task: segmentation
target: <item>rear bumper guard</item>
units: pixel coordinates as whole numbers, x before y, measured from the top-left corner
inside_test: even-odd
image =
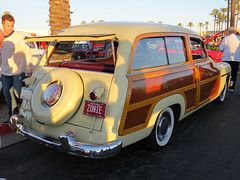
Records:
[[[119,153],[122,148],[122,142],[121,140],[117,141],[115,141],[103,144],[94,144],[78,142],[75,140],[73,132],[67,132],[59,135],[59,143],[54,142],[50,140],[48,140],[46,136],[37,132],[37,133],[32,132],[34,131],[29,130],[19,123],[17,122],[23,122],[25,116],[21,115],[13,115],[10,119],[10,126],[15,132],[20,134],[38,143],[62,152],[89,158],[107,158],[115,155]]]

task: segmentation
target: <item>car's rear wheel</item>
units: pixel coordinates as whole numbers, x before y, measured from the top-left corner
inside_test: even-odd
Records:
[[[157,119],[154,127],[150,135],[144,141],[147,146],[154,149],[157,149],[166,145],[169,141],[172,135],[172,134],[174,127],[174,115],[173,110],[169,107],[167,107],[162,110]]]
[[[224,88],[221,93],[221,94],[212,102],[216,104],[224,102],[224,100],[226,99],[227,91],[227,87],[228,89],[227,85],[227,81],[224,86]]]

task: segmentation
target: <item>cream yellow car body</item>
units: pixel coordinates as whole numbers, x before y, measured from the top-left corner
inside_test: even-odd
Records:
[[[52,42],[34,73],[33,76],[25,80],[27,86],[30,90],[35,91],[36,87],[43,78],[47,75],[51,76],[51,72],[56,71],[61,77],[67,74],[61,74],[61,68],[55,67],[47,66],[48,58],[54,49],[54,45],[60,41],[82,41],[87,40],[91,41],[108,39],[113,40],[117,38],[119,45],[117,51],[117,57],[114,57],[115,65],[115,69],[114,73],[102,73],[78,69],[71,69],[74,73],[78,74],[82,82],[83,92],[80,102],[76,102],[74,106],[66,101],[62,106],[54,107],[54,114],[52,111],[52,107],[47,110],[51,111],[47,117],[50,119],[58,115],[58,119],[64,119],[68,110],[70,114],[65,123],[55,124],[48,124],[40,123],[32,111],[34,109],[41,108],[45,110],[46,108],[32,100],[23,100],[20,112],[21,117],[13,117],[11,121],[13,129],[16,129],[16,124],[23,125],[15,131],[21,132],[22,127],[29,133],[33,133],[35,138],[40,132],[38,140],[44,135],[52,139],[57,142],[60,134],[66,133],[72,133],[71,138],[73,137],[78,142],[96,145],[103,145],[109,143],[118,141],[121,148],[148,137],[153,130],[159,115],[163,109],[177,104],[180,107],[178,120],[181,120],[187,116],[218,97],[222,92],[225,86],[230,70],[229,66],[224,63],[216,64],[212,62],[220,72],[219,88],[215,94],[203,103],[186,110],[186,97],[181,89],[177,92],[168,92],[163,95],[158,96],[159,102],[152,102],[151,114],[147,122],[135,126],[125,130],[124,125],[127,114],[133,108],[140,107],[145,102],[130,106],[130,110],[126,109],[127,98],[131,96],[131,88],[130,84],[134,82],[131,77],[138,73],[148,73],[147,69],[136,71],[131,70],[130,66],[133,57],[136,39],[141,36],[151,37],[161,33],[167,36],[173,33],[187,36],[199,37],[196,33],[188,29],[173,26],[150,23],[117,23],[95,23],[68,28],[54,37],[44,37],[27,39],[27,41],[52,41]],[[101,97],[96,101],[107,104],[107,110],[105,118],[94,117],[83,114],[84,108],[84,101],[89,100],[89,94],[95,89],[100,89],[102,92]],[[72,80],[65,88],[76,88],[66,92],[77,93],[78,86],[76,86]],[[41,82],[41,86],[35,94],[40,94],[46,89],[48,82],[45,84]],[[80,156],[97,158],[100,157],[108,157],[116,153],[104,156],[87,155],[81,152]],[[190,44],[186,44],[187,52],[190,48]],[[212,61],[206,57],[205,59],[209,64]],[[189,59],[188,65],[192,63],[193,59]],[[176,65],[170,65],[166,68],[172,68]],[[156,71],[157,69],[152,68],[151,71]],[[152,98],[145,103],[153,101]],[[43,115],[39,112],[39,116]],[[74,110],[74,113],[70,113]]]

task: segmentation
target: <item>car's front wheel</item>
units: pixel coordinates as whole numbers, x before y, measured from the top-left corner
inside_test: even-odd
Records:
[[[166,145],[169,141],[171,137],[173,131],[174,125],[174,115],[173,110],[169,107],[167,107],[162,110],[157,119],[154,127],[151,133],[145,140],[145,144],[149,147],[154,148],[152,149],[157,149]]]

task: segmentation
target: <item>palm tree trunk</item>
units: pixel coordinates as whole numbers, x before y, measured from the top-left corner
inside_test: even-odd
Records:
[[[238,19],[239,15],[239,11],[238,10],[236,17],[236,30],[238,25],[238,21],[239,17]]]
[[[56,35],[58,31],[60,31],[67,28],[71,26],[70,23],[71,19],[70,18],[70,9],[69,0],[49,0],[50,7],[49,9],[50,15],[49,13],[50,21],[50,25],[51,35]],[[70,54],[65,54],[65,55],[61,57],[62,61],[71,60],[71,54],[69,53]],[[55,54],[52,58],[52,61],[59,60],[59,55]]]
[[[51,35],[56,35],[57,31],[60,31],[67,28],[71,26],[70,23],[71,19],[70,18],[70,9],[69,0],[49,0],[50,7],[49,9],[50,15],[49,13],[50,21],[50,25]]]
[[[235,27],[235,19],[236,5],[236,0],[231,0],[231,16],[230,27]]]
[[[225,29],[227,28],[228,30],[229,26],[229,22],[230,10],[230,0],[228,0],[228,5],[227,18],[227,27]]]
[[[215,33],[215,29],[216,23],[216,19],[214,19],[214,35]]]

